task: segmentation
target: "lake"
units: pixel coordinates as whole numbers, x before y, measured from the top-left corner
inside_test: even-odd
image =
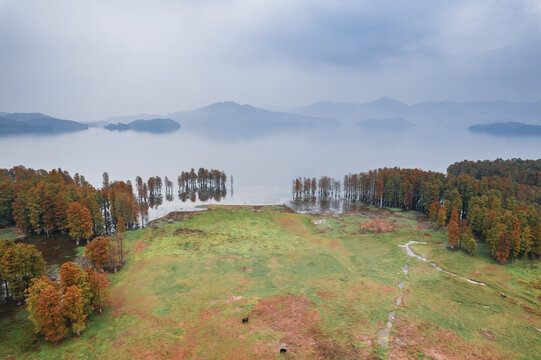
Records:
[[[364,131],[353,125],[344,125],[335,130],[316,130],[292,132],[240,139],[224,139],[202,133],[188,132],[183,129],[169,134],[152,134],[129,131],[119,132],[96,128],[74,133],[41,136],[25,135],[0,137],[0,167],[7,168],[17,165],[50,170],[59,167],[72,173],[79,172],[94,186],[101,186],[102,172],[107,171],[112,180],[135,180],[137,174],[146,180],[151,176],[169,177],[175,184],[175,195],[177,190],[177,177],[181,171],[202,167],[224,170],[228,176],[228,196],[219,203],[228,204],[282,204],[291,200],[291,181],[298,176],[317,177],[325,175],[341,179],[345,173],[365,171],[380,167],[407,167],[445,172],[447,166],[456,161],[503,158],[541,158],[541,146],[538,138],[516,138],[494,137],[469,133],[466,129],[440,128],[435,124],[428,126],[416,127],[402,131]],[[151,214],[151,218],[165,215],[168,211],[193,209],[200,202],[180,202],[176,196],[174,202],[165,202]],[[230,174],[234,176],[234,191],[231,197],[229,179]]]

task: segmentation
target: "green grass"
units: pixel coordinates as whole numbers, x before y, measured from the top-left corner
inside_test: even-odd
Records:
[[[541,276],[538,262],[521,261],[504,267],[496,265],[481,248],[479,258],[460,252],[450,252],[440,243],[446,238],[436,230],[418,228],[418,213],[393,211],[390,217],[398,226],[395,232],[386,234],[364,234],[360,225],[369,219],[354,216],[326,217],[292,214],[277,206],[260,208],[213,206],[210,211],[198,213],[189,219],[126,233],[127,262],[121,272],[110,274],[109,305],[105,314],[91,317],[80,338],[71,337],[58,344],[48,344],[35,335],[24,311],[0,319],[0,358],[77,359],[181,358],[192,359],[253,358],[285,358],[277,352],[281,343],[288,344],[290,358],[384,358],[434,358],[434,348],[447,357],[482,357],[489,348],[495,358],[541,359],[539,334],[540,318],[530,311],[539,311],[539,292],[529,284]],[[398,245],[410,240],[427,241],[428,245],[414,245],[413,249],[449,271],[488,283],[484,288],[438,272],[429,265],[409,257]],[[390,344],[400,340],[408,345],[383,348],[377,345],[376,333],[383,328],[399,294],[404,295],[404,303],[398,307]],[[267,315],[261,305],[273,302],[275,307]],[[483,337],[483,330],[494,334],[493,340]],[[246,316],[251,317],[248,326],[239,321]],[[297,321],[298,311],[307,311],[301,320]],[[410,267],[407,275],[401,270],[405,263]],[[400,291],[396,285],[403,281],[407,285]],[[498,296],[503,290],[508,294],[507,300]],[[282,303],[285,295],[294,303]],[[312,222],[319,219],[324,222],[316,225]]]
[[[14,229],[10,228],[8,229],[0,229],[0,239],[16,239],[17,235],[16,231]]]

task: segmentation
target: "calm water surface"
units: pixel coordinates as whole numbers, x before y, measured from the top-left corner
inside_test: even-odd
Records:
[[[17,165],[48,170],[60,167],[73,175],[76,171],[85,176],[87,180],[95,186],[100,186],[103,171],[107,171],[111,179],[134,181],[137,174],[145,179],[151,176],[169,177],[176,184],[176,179],[182,170],[203,167],[224,170],[228,176],[228,196],[219,202],[226,204],[282,204],[290,201],[291,183],[293,178],[300,176],[318,177],[324,175],[340,178],[346,173],[364,171],[374,168],[388,166],[410,167],[444,172],[449,164],[466,159],[487,159],[520,157],[525,158],[541,158],[541,146],[538,138],[515,138],[493,137],[473,134],[461,129],[415,128],[397,133],[385,132],[366,132],[351,124],[332,131],[306,131],[244,139],[228,140],[181,130],[163,135],[132,132],[112,132],[98,127],[75,133],[41,136],[32,135],[0,137],[0,167],[7,168]],[[166,202],[152,213],[152,217],[161,216],[172,210],[183,210],[192,208],[200,203],[182,202],[177,199],[172,202]],[[234,176],[234,191],[231,197],[229,175]]]

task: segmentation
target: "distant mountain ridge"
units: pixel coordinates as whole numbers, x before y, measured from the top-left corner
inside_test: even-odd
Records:
[[[288,131],[295,131],[327,128],[331,128],[339,126],[339,121],[332,119],[279,112],[265,110],[248,105],[242,105],[229,101],[228,102],[216,103],[192,111],[170,114],[169,117],[179,122],[188,130],[205,134],[214,137],[225,136],[229,138],[244,138]]]
[[[242,138],[247,138],[282,132],[335,127],[339,126],[339,121],[332,119],[265,110],[248,105],[242,105],[231,101],[212,103],[208,106],[188,111],[180,111],[158,116],[174,120],[181,124],[184,130],[216,138],[222,137],[227,139]],[[136,115],[120,117],[124,119],[131,119]],[[122,128],[117,123],[114,127]]]
[[[327,117],[332,117],[347,122],[356,122],[366,119],[379,119],[399,117],[416,122],[456,125],[472,125],[484,122],[499,122],[522,121],[541,124],[541,101],[533,102],[487,101],[471,101],[467,102],[437,101],[424,102],[408,105],[389,98],[382,98],[376,101],[365,103],[342,103],[326,101],[314,103],[308,106],[292,109],[293,113],[311,116],[317,115]]]
[[[84,130],[88,129],[88,125],[77,122],[76,121],[59,119],[39,113],[9,113],[0,115],[0,135],[23,134],[27,133],[42,134],[47,134],[69,132]]]

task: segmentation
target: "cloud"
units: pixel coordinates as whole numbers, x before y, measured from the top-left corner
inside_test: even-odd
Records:
[[[89,1],[53,0],[0,0],[0,111],[39,111],[62,117],[83,120],[94,120],[112,115],[146,112],[163,113],[202,106],[215,101],[231,100],[258,105],[271,105],[285,108],[318,100],[363,101],[386,95],[410,102],[425,100],[449,99],[466,100],[503,98],[532,100],[541,98],[539,61],[541,38],[541,7],[536,0],[459,0],[451,2],[438,2],[430,0],[379,1],[265,0],[202,1],[146,0]]]

